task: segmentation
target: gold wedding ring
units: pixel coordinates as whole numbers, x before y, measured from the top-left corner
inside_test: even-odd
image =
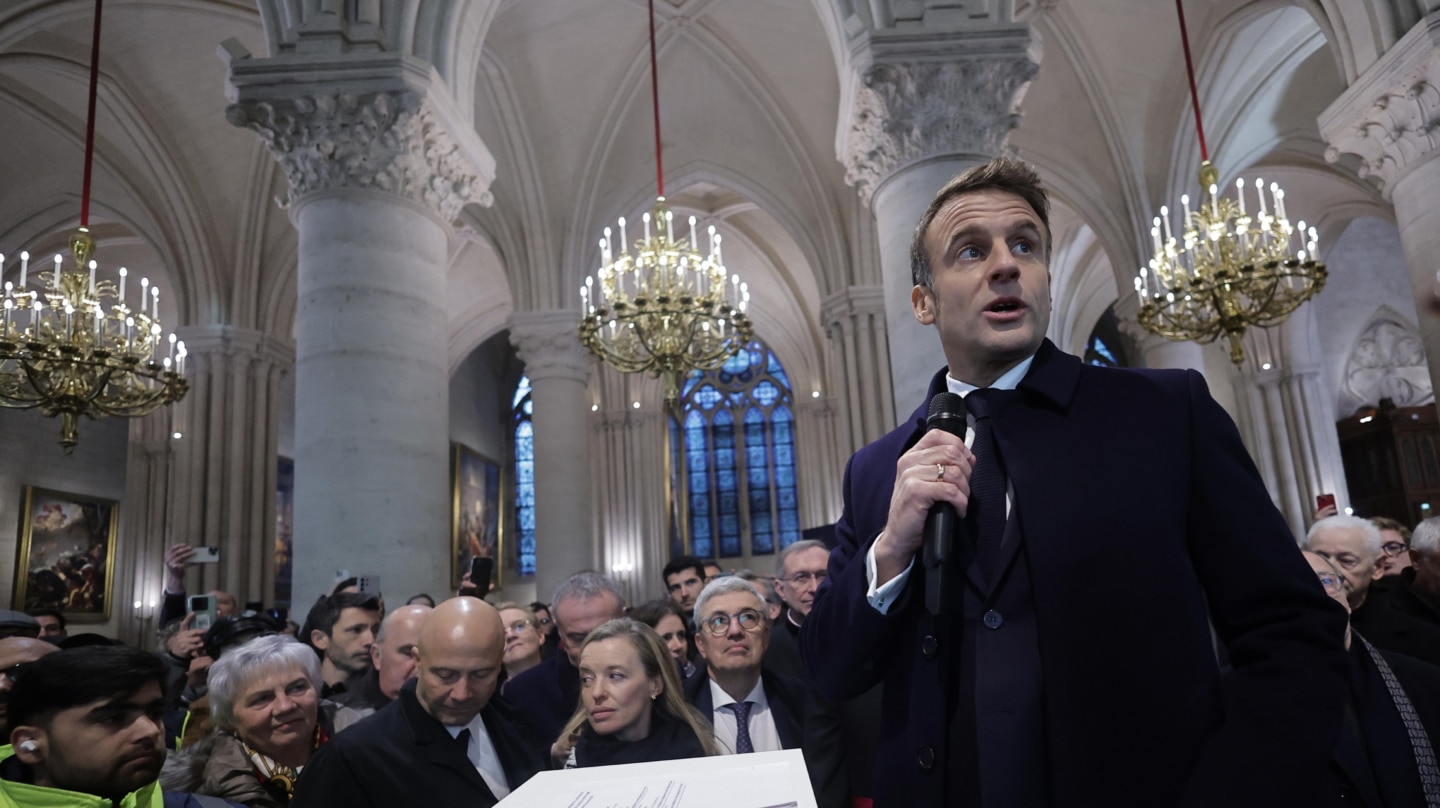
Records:
[[[945,472],[945,468],[943,464],[936,463],[937,471],[937,475],[935,479],[936,482],[940,482],[944,480]]]

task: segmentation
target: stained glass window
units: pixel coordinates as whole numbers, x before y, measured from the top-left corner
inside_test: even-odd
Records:
[[[512,417],[514,444],[515,512],[517,565],[519,574],[523,576],[533,576],[536,570],[535,523],[535,500],[533,406],[530,381],[527,376],[522,376],[517,386],[512,403]]]
[[[760,342],[754,342],[715,371],[690,373],[681,390],[682,425],[672,424],[672,431],[683,443],[681,478],[684,482],[692,554],[702,557],[738,557],[748,552],[754,555],[770,554],[801,539],[794,458],[793,398],[788,377],[775,354]]]
[[[1084,361],[1088,364],[1105,367],[1126,367],[1130,365],[1124,350],[1125,344],[1119,326],[1119,322],[1112,306],[1104,312],[1092,331],[1085,350]]]

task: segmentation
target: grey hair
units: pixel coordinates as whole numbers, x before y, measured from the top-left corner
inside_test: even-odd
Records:
[[[1346,515],[1336,515],[1319,520],[1311,526],[1300,548],[1312,551],[1313,540],[1322,532],[1333,530],[1349,530],[1358,529],[1364,532],[1366,548],[1375,559],[1381,555],[1382,539],[1379,528],[1367,519]]]
[[[601,573],[593,571],[583,571],[573,575],[565,580],[556,591],[551,601],[552,613],[554,608],[559,606],[562,601],[598,598],[608,593],[616,598],[622,609],[626,603],[624,594],[616,583]]]
[[[1426,555],[1433,555],[1440,551],[1440,517],[1431,517],[1420,522],[1415,528],[1411,537],[1410,548]]]
[[[790,545],[782,550],[776,559],[776,577],[782,579],[785,575],[785,564],[790,557],[798,553],[813,549],[822,549],[829,553],[829,548],[823,541],[811,539],[813,540],[803,540]]]
[[[726,576],[714,580],[706,585],[696,600],[694,608],[694,614],[697,625],[703,620],[704,609],[709,600],[714,597],[735,592],[746,592],[753,595],[764,607],[767,603],[763,594],[753,583],[737,576]],[[768,623],[768,614],[764,614],[766,618]]]
[[[313,650],[288,635],[278,634],[257,637],[226,651],[208,670],[207,681],[211,711],[217,726],[223,729],[234,729],[234,707],[247,688],[263,677],[279,673],[299,671],[309,679],[318,696],[323,684],[319,659]]]
[[[736,572],[734,576],[750,582],[760,590],[767,603],[778,606],[783,606],[783,601],[776,590],[774,579],[747,569]]]

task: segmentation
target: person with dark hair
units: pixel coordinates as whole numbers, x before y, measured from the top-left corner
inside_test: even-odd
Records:
[[[1380,561],[1382,577],[1400,576],[1403,570],[1411,567],[1410,546],[1412,535],[1411,529],[1398,520],[1387,517],[1372,517],[1370,521],[1379,529],[1382,541],[1382,555]]]
[[[653,628],[631,617],[608,621],[592,631],[582,648],[580,666],[581,704],[565,728],[554,749],[569,768],[682,759],[719,754],[709,721],[686,701],[676,667],[668,663],[670,654]]]
[[[662,576],[668,596],[687,616],[693,613],[695,600],[706,584],[707,576],[704,562],[694,556],[679,556],[670,560],[662,569]]]
[[[321,597],[311,609],[301,630],[299,639],[315,650],[322,660],[322,675],[325,683],[321,695],[327,698],[345,691],[349,681],[364,676],[373,666],[371,651],[381,620],[381,608],[376,596],[349,592]]]
[[[696,666],[692,658],[694,650],[686,620],[686,616],[671,600],[657,599],[632,608],[628,616],[643,623],[656,631],[676,664],[682,678],[688,678],[696,672]]]
[[[426,593],[421,593],[411,597],[407,600],[405,605],[421,605],[433,609],[435,605],[433,597]]]
[[[386,615],[381,624],[371,651],[373,667],[346,692],[338,695],[335,702],[339,707],[334,720],[335,731],[339,732],[377,711],[396,698],[404,684],[414,677],[415,665],[413,651],[424,623],[433,609],[420,604],[403,606]]]
[[[882,680],[886,685],[875,781],[876,808],[938,806],[1026,808],[1056,804],[1140,808],[1162,805],[1308,805],[1340,729],[1345,684],[1344,611],[1318,587],[1230,418],[1194,370],[1112,368],[1087,365],[1045,339],[1052,320],[1048,194],[1035,171],[1017,158],[997,157],[960,173],[935,193],[911,240],[912,310],[918,324],[934,328],[945,361],[913,415],[903,425],[855,453],[844,472],[843,509],[826,577],[800,630],[800,647],[814,687],[834,702],[855,697]],[[1229,651],[1232,670],[1221,672],[1213,640]],[[930,524],[926,516],[944,504],[955,518]],[[1113,585],[1117,569],[1126,571],[1123,593]]]
[[[555,626],[552,613],[548,604],[537,601],[531,603],[530,607],[536,618],[536,626],[542,638],[541,653],[542,661],[549,660],[558,652],[560,645],[560,638]]]
[[[62,612],[58,610],[49,608],[28,609],[27,614],[35,619],[40,625],[40,631],[39,638],[57,644],[66,639],[68,635],[66,630],[67,622]]]
[[[719,577],[723,574],[723,568],[718,561],[712,560],[705,560],[703,566],[705,574],[705,583],[707,584]]]
[[[338,734],[315,755],[298,783],[292,808],[397,808],[401,806],[459,806],[489,808],[546,766],[545,751],[549,742],[536,734],[525,715],[496,693],[503,653],[503,629],[497,610],[480,599],[466,596],[443,601],[426,619],[414,651],[418,677],[403,687],[398,698],[365,720]]]
[[[24,808],[47,806],[112,805],[127,808],[201,808],[231,804],[182,793],[164,793],[156,779],[165,760],[160,719],[164,704],[162,686],[165,664],[152,654],[120,646],[76,649],[54,652],[26,665],[14,686],[8,729],[9,746],[0,747],[0,805]]]

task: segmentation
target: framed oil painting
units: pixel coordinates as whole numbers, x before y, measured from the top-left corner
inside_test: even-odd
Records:
[[[502,552],[500,512],[501,508],[501,468],[498,463],[462,445],[456,444],[454,448],[452,515],[452,585],[458,588],[462,576],[469,570],[474,557],[494,558],[494,584],[501,584]]]
[[[53,608],[61,611],[68,620],[80,623],[106,621],[110,614],[114,581],[113,571],[119,507],[119,502],[27,486],[24,492],[13,601],[13,609]]]

